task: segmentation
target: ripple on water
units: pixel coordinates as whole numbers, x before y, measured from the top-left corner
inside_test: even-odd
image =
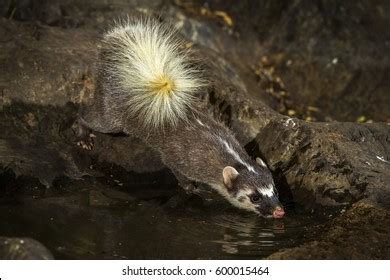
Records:
[[[221,206],[211,202],[206,205],[195,204],[173,209],[158,202],[143,202],[121,208],[95,207],[83,203],[83,195],[78,199],[70,197],[46,198],[26,201],[20,204],[9,204],[0,206],[0,235],[33,237],[46,245],[57,258],[85,258],[108,259],[118,258],[135,259],[207,259],[240,258],[245,259],[262,258],[280,249],[297,245],[316,235],[313,229],[325,219],[302,212],[292,212],[282,219],[265,219],[250,213],[241,212],[226,205]]]
[[[192,257],[207,258],[262,258],[280,249],[296,245],[306,240],[316,233],[312,230],[324,219],[305,213],[290,212],[284,219],[265,219],[249,213],[235,211],[235,209],[225,208],[203,208],[190,208],[183,211],[164,213],[159,214],[159,223],[161,223],[165,233],[171,237],[170,243],[173,247],[193,250],[193,254],[198,254]],[[169,217],[169,222],[164,222],[163,216]],[[197,247],[201,246],[204,250],[199,250]]]

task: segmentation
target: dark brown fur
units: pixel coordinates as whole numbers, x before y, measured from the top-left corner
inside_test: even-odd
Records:
[[[178,121],[177,126],[168,126],[164,128],[154,128],[143,127],[140,119],[128,116],[128,106],[132,106],[124,98],[129,94],[122,89],[119,84],[119,78],[111,64],[104,57],[106,52],[111,50],[102,49],[99,58],[96,90],[92,104],[81,108],[78,123],[79,127],[77,134],[81,146],[88,149],[92,149],[91,131],[97,131],[103,133],[116,133],[123,132],[129,135],[140,139],[160,153],[163,163],[173,171],[183,188],[190,192],[193,188],[191,183],[195,181],[222,188],[221,193],[226,196],[235,196],[242,190],[250,190],[253,194],[258,193],[259,188],[273,187],[273,181],[270,171],[264,166],[258,164],[248,156],[230,131],[222,124],[216,121],[203,112],[193,108],[187,108],[187,119]],[[223,171],[226,166],[234,167],[240,175],[234,182],[228,186],[224,184]],[[269,204],[266,210],[262,209],[260,214],[265,216],[270,215],[275,207],[280,206],[277,198],[262,199],[262,207]],[[240,201],[249,199],[241,196]],[[229,144],[230,151],[226,146],[225,142]],[[249,168],[256,171],[249,172]]]

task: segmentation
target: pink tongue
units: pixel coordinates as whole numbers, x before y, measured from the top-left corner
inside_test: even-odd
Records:
[[[274,210],[273,215],[273,217],[276,218],[281,218],[283,217],[285,213],[283,209],[279,207],[278,207]]]

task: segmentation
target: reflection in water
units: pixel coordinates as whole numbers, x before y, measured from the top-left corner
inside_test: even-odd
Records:
[[[283,219],[264,219],[250,213],[240,212],[225,205],[221,206],[208,199],[207,204],[196,202],[186,202],[183,207],[177,208],[167,207],[165,203],[154,198],[150,200],[124,199],[129,193],[120,194],[100,185],[92,186],[93,190],[84,188],[77,193],[56,195],[45,195],[32,199],[30,195],[11,203],[0,203],[0,235],[7,236],[32,237],[46,245],[57,258],[86,259],[189,259],[193,258],[208,259],[239,258],[248,259],[265,257],[279,249],[299,244],[314,235],[313,227],[321,221],[318,217],[309,216],[304,213],[290,213]]]
[[[242,254],[249,251],[258,250],[260,255],[264,247],[275,247],[275,235],[284,233],[284,220],[272,220],[268,221],[253,215],[249,216],[234,216],[231,215],[219,217],[220,221],[216,222],[216,225],[219,226],[224,233],[221,239],[212,241],[222,245],[222,252],[233,255],[236,254]]]

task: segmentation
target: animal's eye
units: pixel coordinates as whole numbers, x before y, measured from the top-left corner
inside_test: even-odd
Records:
[[[254,195],[253,195],[250,197],[251,201],[251,202],[255,203],[260,201],[260,195],[256,194]]]

